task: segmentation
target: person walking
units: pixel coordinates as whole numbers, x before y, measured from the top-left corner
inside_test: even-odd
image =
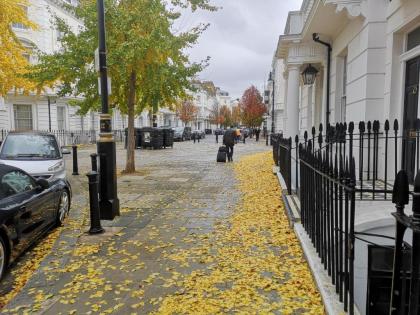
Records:
[[[223,136],[223,143],[226,147],[227,148],[227,152],[228,162],[233,162],[233,150],[235,143],[235,139],[236,135],[235,131],[232,126],[230,129],[226,130]]]
[[[194,144],[196,143],[196,134],[197,133],[193,132],[192,136]]]
[[[259,140],[260,133],[261,131],[259,127],[255,132],[256,138],[256,142],[260,141]]]
[[[217,131],[215,131],[216,141],[216,143],[219,143],[218,136],[219,138],[219,132]]]

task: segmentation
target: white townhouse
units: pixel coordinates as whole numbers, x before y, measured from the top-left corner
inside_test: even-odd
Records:
[[[76,114],[77,109],[68,105],[69,98],[58,98],[52,89],[40,95],[23,95],[12,92],[0,100],[0,129],[15,130],[15,129],[32,130],[65,130],[78,130],[92,128],[96,128],[94,125],[98,124],[97,117],[81,117]],[[37,61],[35,50],[39,50],[46,53],[52,53],[60,47],[59,41],[61,34],[54,26],[52,22],[52,13],[63,19],[76,33],[83,24],[79,20],[66,10],[64,4],[78,5],[76,0],[29,0],[29,6],[25,8],[29,19],[38,24],[38,30],[33,31],[18,23],[12,25],[13,30],[18,38],[24,46],[35,52],[26,56],[31,63],[36,63]]]
[[[304,0],[300,11],[289,12],[284,34],[280,36],[273,60],[271,72],[274,73],[275,98],[275,115],[279,116],[276,120],[280,126],[283,119],[283,127],[276,126],[276,130],[282,129],[287,136],[302,135],[303,131],[328,121],[332,124],[337,122],[394,119],[404,122],[405,107],[413,108],[417,118],[418,97],[411,98],[409,104],[405,104],[406,87],[418,84],[418,75],[406,77],[406,70],[417,72],[420,52],[420,0]],[[318,72],[314,83],[306,86],[302,80],[302,73],[310,66],[314,67]],[[322,41],[331,45],[331,61],[330,74],[328,78],[328,47],[314,40],[314,33]],[[330,86],[327,91],[328,81]]]
[[[93,111],[83,116],[77,114],[78,108],[68,104],[72,97],[58,97],[54,90],[49,89],[40,95],[32,94],[28,95],[16,94],[12,91],[6,96],[0,99],[0,130],[53,130],[82,131],[99,130],[99,114]],[[35,53],[26,55],[31,63],[37,63],[36,50],[46,53],[53,53],[60,48],[60,33],[53,24],[53,15],[63,18],[75,33],[84,25],[70,11],[66,10],[66,5],[78,5],[78,0],[29,0],[29,6],[25,8],[29,19],[37,24],[38,30],[31,30],[18,23],[12,25],[13,30],[23,45]],[[128,126],[127,116],[122,114],[118,110],[114,110],[112,117],[113,130],[123,130]],[[158,126],[173,126],[175,114],[163,108],[157,115]],[[145,111],[135,119],[135,127],[141,127],[152,126],[152,115]]]
[[[199,81],[197,80],[194,84],[196,91],[192,92],[191,93],[194,103],[198,108],[198,113],[196,121],[192,122],[192,127],[198,130],[213,129],[218,126],[211,124],[211,117],[214,110],[219,109],[223,106],[226,106],[231,109],[231,98],[228,92],[225,91],[220,88],[215,86],[214,82],[210,81]]]
[[[379,121],[379,133],[381,138],[376,158],[378,170],[376,176],[383,178],[385,172],[388,182],[392,183],[395,176],[394,168],[407,170],[411,181],[419,166],[416,162],[416,137],[419,132],[418,119],[420,115],[419,111],[420,51],[420,0],[303,0],[300,10],[289,12],[284,32],[279,38],[272,63],[266,96],[270,96],[268,103],[275,125],[275,132],[282,131],[285,137],[298,137],[302,140],[306,130],[310,133],[312,127],[322,123],[325,131],[327,124],[346,123],[353,121],[355,125],[355,133],[359,133],[358,122]],[[389,213],[395,209],[390,201],[356,201],[355,232],[394,236],[395,220]],[[364,241],[356,240],[354,296],[358,312],[367,315],[372,304],[372,287],[369,295],[368,269],[369,261],[374,258],[368,256],[368,245]],[[369,145],[367,140],[363,143],[355,142],[357,184],[360,189],[360,179],[365,180],[373,166],[367,162],[376,157],[363,156]],[[390,123],[391,134],[395,118],[399,123],[399,133],[404,139],[399,138],[394,150],[394,142],[385,148],[383,139],[385,132],[384,123],[387,118]],[[393,241],[365,236],[376,244],[392,245]],[[292,166],[292,188],[296,191],[296,171]],[[315,78],[310,80],[310,74],[316,74]]]

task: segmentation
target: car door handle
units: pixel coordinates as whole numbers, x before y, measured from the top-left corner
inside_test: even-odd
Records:
[[[21,214],[20,218],[23,219],[27,219],[31,218],[32,214],[32,211],[27,211],[27,208],[25,207],[21,207],[20,210],[22,214]]]

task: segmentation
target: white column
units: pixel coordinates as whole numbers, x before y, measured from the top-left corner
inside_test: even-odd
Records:
[[[299,65],[292,65],[288,67],[287,100],[286,106],[287,114],[287,121],[285,131],[285,136],[294,138],[299,132],[299,98],[300,76]]]

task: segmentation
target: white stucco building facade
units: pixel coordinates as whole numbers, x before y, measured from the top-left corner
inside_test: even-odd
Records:
[[[27,95],[17,94],[13,91],[0,100],[0,130],[51,130],[84,131],[99,130],[99,114],[92,111],[85,115],[78,115],[78,107],[72,106],[68,103],[74,97],[58,97],[53,89],[48,89],[39,95],[34,93]],[[30,0],[26,11],[29,19],[38,26],[36,30],[27,29],[22,25],[15,23],[12,27],[17,37],[25,47],[29,48],[35,52],[26,56],[32,64],[37,62],[35,49],[48,54],[53,53],[60,48],[60,34],[53,23],[53,14],[63,19],[76,34],[83,25],[70,11],[66,10],[66,5],[78,5],[78,0]],[[155,117],[159,126],[176,126],[175,113],[167,109],[160,109]],[[117,110],[112,110],[112,125],[114,130],[124,130],[128,125],[127,116],[122,114]],[[135,127],[145,127],[153,125],[152,116],[149,111],[145,111],[135,118]]]
[[[356,129],[360,121],[379,121],[381,133],[387,118],[391,123],[398,118],[401,134],[408,135],[413,131],[415,122],[420,116],[418,106],[419,102],[420,60],[420,0],[303,0],[300,11],[289,12],[288,19],[284,31],[279,37],[270,72],[274,73],[276,132],[283,128],[283,136],[294,138],[297,134],[302,140],[305,130],[309,132],[314,125],[317,130],[320,123],[324,125],[330,124],[355,122]],[[375,233],[394,237],[395,219],[389,214],[393,209],[392,203],[375,202],[357,202],[355,228],[356,232]],[[355,281],[355,303],[361,314],[366,314],[367,260],[367,244],[356,240]],[[397,164],[399,169],[414,168],[415,163],[405,163],[402,156],[410,156],[402,140],[397,146]],[[311,65],[318,70],[315,81],[310,85],[303,84],[302,73]],[[379,147],[379,176],[384,168],[384,147]],[[392,241],[387,242],[378,238],[369,238],[375,243],[392,245]],[[392,147],[389,152],[388,165],[393,165],[394,152]],[[389,168],[388,181],[394,180],[394,168]],[[328,48],[325,44],[330,45],[331,49],[330,68],[328,72]],[[293,188],[296,184],[296,175],[292,174]],[[314,40],[314,34],[320,40],[323,44]],[[356,159],[356,174],[360,171]],[[273,94],[268,81],[269,95]]]
[[[98,124],[98,121],[76,115],[78,109],[68,105],[69,98],[57,98],[53,90],[49,90],[41,95],[20,95],[13,92],[4,97],[0,103],[0,129],[12,130],[17,129],[46,130],[68,129],[77,130],[92,128],[97,128],[91,123]],[[22,25],[14,23],[12,27],[17,37],[23,45],[31,50],[39,50],[46,53],[52,53],[61,47],[59,43],[60,34],[52,23],[52,13],[63,19],[64,19],[75,33],[83,24],[66,10],[62,3],[77,5],[77,1],[65,0],[45,0],[37,1],[31,0],[26,10],[29,19],[36,23],[38,27],[36,31],[27,29]],[[35,53],[26,56],[32,64],[37,62]],[[50,110],[48,110],[48,97],[50,104]]]

